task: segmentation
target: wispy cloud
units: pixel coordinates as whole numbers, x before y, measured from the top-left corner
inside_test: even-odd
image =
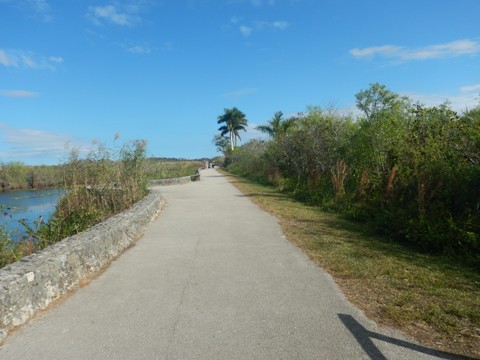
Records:
[[[402,51],[403,47],[388,45],[381,46],[371,47],[360,49],[357,48],[350,50],[350,54],[358,58],[369,58],[377,55],[389,57],[393,57],[398,55]]]
[[[174,43],[170,42],[166,41],[168,42],[165,42],[161,48],[162,51],[167,51],[167,52],[175,50],[174,49]]]
[[[45,14],[49,14],[51,10],[50,11],[50,6],[46,0],[24,0],[32,9],[38,13]]]
[[[9,54],[5,51],[1,49],[0,50],[0,64],[1,64],[8,67],[9,66],[18,66],[18,62],[17,58],[13,54]]]
[[[252,123],[250,122],[248,125],[247,130],[244,136],[242,136],[243,143],[245,143],[251,140],[256,139],[262,140],[266,140],[268,139],[268,135],[258,130],[257,127],[260,124]]]
[[[243,24],[238,27],[239,31],[243,35],[247,37],[251,35],[255,30],[255,32],[267,30],[275,30],[282,31],[286,29],[290,26],[290,22],[279,20],[275,21],[256,21],[251,25],[247,25]]]
[[[158,51],[163,52],[169,52],[175,50],[174,43],[168,41],[157,46],[146,43],[142,43],[136,44],[128,42],[120,43],[117,44],[125,51],[131,54],[138,55],[148,55]]]
[[[237,24],[241,22],[242,20],[242,18],[240,17],[235,16],[231,18],[230,21],[233,24]]]
[[[473,85],[467,85],[460,88],[461,93],[472,93],[472,92],[476,93],[480,93],[480,84],[475,84]]]
[[[0,0],[0,3],[5,3],[20,9],[28,9],[36,14],[36,18],[37,17],[44,21],[51,21],[53,17],[51,12],[51,8],[47,0]]]
[[[253,5],[257,7],[264,5],[268,5],[272,6],[275,5],[276,0],[251,0],[252,5]]]
[[[411,99],[427,106],[437,106],[443,103],[448,102],[452,109],[460,113],[461,113],[467,109],[472,109],[480,104],[480,84],[464,85],[455,93],[451,94],[433,93],[429,94],[413,93],[403,93]]]
[[[74,147],[81,149],[85,154],[92,147],[91,143],[86,142],[69,135],[34,129],[23,129],[11,127],[0,124],[0,135],[3,139],[3,145],[0,151],[0,160],[5,161],[45,162],[59,161],[67,156],[71,148]]]
[[[276,29],[283,30],[287,28],[290,24],[288,22],[284,21],[274,21],[271,25],[272,27]]]
[[[64,59],[61,57],[56,57],[52,56],[48,58],[49,60],[50,61],[54,63],[60,64],[64,62]]]
[[[285,30],[290,25],[288,22],[284,21],[275,21],[271,22],[267,21],[256,21],[254,24],[256,30],[274,29],[277,30]]]
[[[241,25],[239,28],[239,30],[243,35],[247,37],[250,36],[253,30],[252,28],[244,25]]]
[[[22,90],[0,90],[0,96],[11,97],[21,97],[19,98],[26,97],[33,97],[38,96],[38,93],[30,91]]]
[[[134,5],[125,6],[115,5],[108,5],[106,6],[90,6],[87,14],[87,18],[95,24],[98,25],[102,25],[106,23],[110,23],[121,26],[126,26],[131,27],[141,22],[141,18],[138,15],[139,7]]]
[[[130,52],[128,53],[139,55],[149,54],[153,51],[150,48],[142,45],[134,45],[136,46],[124,47],[126,52]]]
[[[235,99],[237,99],[241,97],[247,96],[257,92],[257,89],[255,88],[242,88],[232,91],[228,92],[223,94],[223,96]]]
[[[476,54],[480,52],[480,42],[468,39],[463,39],[448,43],[431,45],[426,46],[419,48],[409,48],[405,46],[389,45],[378,46],[363,48],[355,48],[350,50],[350,54],[359,59],[379,57],[389,58],[400,61],[425,60],[438,58],[453,57]]]
[[[43,70],[47,69],[50,70],[55,70],[57,65],[63,63],[63,58],[53,56],[47,57],[33,53],[28,51],[20,50],[4,49],[0,49],[0,65],[8,67],[26,68],[30,69]]]

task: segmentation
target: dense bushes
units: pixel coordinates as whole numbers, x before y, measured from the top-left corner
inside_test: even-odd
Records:
[[[228,160],[230,163],[229,170],[235,173],[243,176],[247,176],[258,181],[262,181],[265,180],[265,170],[268,165],[266,157],[264,155],[267,149],[267,143],[260,140],[253,140],[241,147],[236,148],[234,151],[229,152],[228,156]]]
[[[236,150],[229,169],[233,172],[270,182],[308,202],[338,211],[365,222],[396,240],[413,244],[424,251],[470,257],[479,261],[480,255],[480,107],[467,111],[460,116],[446,104],[436,107],[427,107],[412,103],[408,98],[403,98],[379,84],[372,84],[369,89],[359,92],[356,96],[358,107],[363,114],[356,118],[339,114],[332,110],[324,111],[318,108],[310,108],[306,114],[296,119],[284,134],[266,143],[255,140]]]

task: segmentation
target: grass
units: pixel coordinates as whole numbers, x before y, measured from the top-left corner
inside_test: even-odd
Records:
[[[199,168],[203,166],[203,162],[195,160],[169,161],[164,161],[153,159],[147,159],[146,164],[146,170],[147,176],[149,180],[174,178],[187,176],[194,175]]]
[[[277,217],[287,238],[302,249],[314,262],[330,273],[350,301],[365,312],[368,317],[378,323],[400,329],[424,345],[440,350],[480,359],[480,275],[478,271],[455,262],[449,258],[421,254],[393,242],[388,239],[376,237],[363,232],[359,224],[349,222],[336,215],[323,212],[317,208],[303,204],[278,191],[272,187],[261,185],[238,177],[228,176],[231,182],[261,208]]]

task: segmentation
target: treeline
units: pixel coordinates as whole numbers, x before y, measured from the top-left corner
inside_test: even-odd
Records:
[[[62,183],[63,179],[61,166],[48,166],[44,165],[38,166],[29,166],[21,162],[10,162],[6,163],[0,163],[0,191],[16,190],[23,189],[33,189],[53,187],[59,187]]]
[[[64,188],[66,172],[66,163],[61,165],[27,165],[22,162],[4,162],[0,164],[0,191],[3,192],[13,190],[33,189],[56,188]],[[194,174],[197,169],[203,165],[204,160],[189,160],[173,158],[145,158],[145,174],[148,179],[160,179],[164,178],[185,176]],[[79,159],[78,163],[92,163],[87,159]]]
[[[356,104],[363,114],[355,118],[335,111],[310,108],[307,113],[285,120],[280,112],[267,124],[258,128],[272,136],[270,141],[254,140],[226,154],[229,171],[272,184],[306,202],[337,211],[367,224],[397,241],[412,244],[423,251],[461,256],[480,264],[480,105],[459,115],[446,104],[435,107],[428,107],[413,103],[409,98],[399,96],[380,84],[372,84],[370,88],[356,94]]]

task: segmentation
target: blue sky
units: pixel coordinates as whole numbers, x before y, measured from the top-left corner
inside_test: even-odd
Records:
[[[427,105],[437,105],[449,99],[454,109],[461,111],[479,104],[480,84],[480,0],[134,0],[122,1],[100,0],[0,0],[0,162],[22,161],[28,164],[59,164],[73,146],[85,153],[98,141],[112,147],[115,134],[120,134],[120,143],[136,139],[147,139],[149,156],[195,158],[216,156],[216,150],[211,141],[218,128],[216,121],[225,108],[236,106],[247,115],[250,130],[241,138],[245,141],[260,135],[254,129],[255,125],[265,123],[279,110],[288,115],[303,111],[310,105],[323,107],[334,106],[348,111],[354,109],[354,94],[375,82],[383,83],[392,90]]]

